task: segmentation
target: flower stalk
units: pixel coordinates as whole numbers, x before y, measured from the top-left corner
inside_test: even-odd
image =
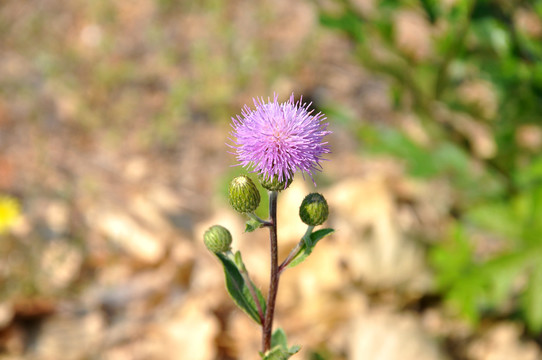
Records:
[[[269,227],[270,243],[270,255],[271,260],[270,281],[268,294],[266,314],[262,326],[262,352],[264,353],[271,349],[271,340],[275,306],[278,289],[280,273],[279,274],[278,257],[277,221],[277,205],[278,191],[269,191],[269,213],[271,226]]]

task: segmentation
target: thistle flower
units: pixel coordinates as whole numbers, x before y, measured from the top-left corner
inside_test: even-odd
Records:
[[[314,182],[313,172],[322,170],[320,163],[323,155],[330,152],[327,142],[323,142],[323,138],[332,132],[327,131],[328,123],[323,121],[327,118],[321,113],[314,114],[309,108],[310,104],[302,103],[302,99],[295,103],[293,93],[288,101],[279,105],[277,94],[272,101],[264,102],[263,98],[254,99],[255,111],[246,106],[242,109],[241,117],[232,118],[231,147],[235,149],[234,153],[240,165],[259,174],[266,180],[271,180],[276,176],[279,181],[290,181],[297,170],[301,171],[303,175],[308,174]]]

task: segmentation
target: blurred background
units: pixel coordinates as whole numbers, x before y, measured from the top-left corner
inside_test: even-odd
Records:
[[[33,1],[1,0],[0,11],[0,359],[187,359],[256,359],[260,341],[259,328],[233,305],[226,292],[221,265],[202,245],[202,233],[215,222],[227,226],[234,234],[234,249],[240,249],[253,279],[266,292],[268,274],[266,231],[244,234],[243,219],[227,205],[226,190],[230,178],[243,172],[228,152],[229,122],[254,97],[278,95],[285,102],[293,92],[327,115],[333,134],[328,137],[333,152],[316,178],[318,188],[300,177],[279,197],[279,244],[283,258],[305,230],[300,221],[291,216],[307,193],[315,190],[326,195],[332,212],[327,224],[337,232],[320,242],[307,262],[282,274],[275,325],[284,328],[291,343],[304,346],[295,359],[440,360],[542,360],[542,1],[538,0],[261,0],[176,0],[45,0]]]

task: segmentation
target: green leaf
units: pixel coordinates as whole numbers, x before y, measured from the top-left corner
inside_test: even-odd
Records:
[[[316,245],[319,240],[330,234],[334,232],[334,229],[329,228],[325,228],[312,233],[308,238],[304,236],[304,242],[298,254],[292,261],[288,266],[293,267],[299,264],[305,260],[310,254]]]
[[[480,309],[484,301],[484,287],[486,284],[486,279],[475,272],[477,271],[472,271],[464,275],[465,277],[463,282],[456,282],[446,294],[446,301],[449,303],[465,317],[471,324],[475,325],[479,322],[481,314]]]
[[[252,296],[248,286],[238,268],[234,262],[223,254],[217,253],[216,255],[223,264],[227,290],[233,300],[237,306],[251,317],[256,323],[261,324],[257,306]],[[265,313],[265,300],[258,288],[251,284],[255,292],[263,312]]]
[[[289,358],[300,350],[300,346],[296,345],[288,348],[286,335],[283,330],[279,328],[272,334],[271,343],[271,350],[262,356],[262,360],[285,360]]]
[[[539,333],[542,329],[542,268],[539,264],[532,269],[532,270],[528,285],[523,297],[523,308],[527,324],[529,328],[533,333]]]
[[[364,39],[364,23],[363,19],[362,19],[352,12],[347,11],[342,14],[338,16],[324,13],[321,13],[319,18],[320,24],[326,27],[337,30],[343,31],[351,36],[359,43],[363,43]]]
[[[267,353],[262,356],[262,360],[285,360],[289,359],[291,355],[290,355],[288,351],[285,350],[278,346],[277,346],[268,351]]]
[[[288,350],[288,352],[292,355],[293,355],[298,352],[299,352],[301,348],[302,347],[298,345],[295,345],[291,346]]]
[[[285,332],[280,328],[279,328],[273,332],[271,339],[271,348],[278,346],[282,347],[283,349],[287,349],[287,338]]]
[[[421,4],[427,15],[428,16],[431,23],[435,23],[440,12],[439,4],[439,0],[421,0]]]
[[[498,201],[493,202],[487,202],[471,209],[467,212],[465,218],[478,226],[504,236],[511,239],[519,238],[523,224],[521,220],[515,213],[510,202]]]
[[[528,252],[521,251],[512,253],[505,253],[488,261],[484,264],[480,266],[478,272],[487,277],[487,283],[486,294],[488,306],[497,308],[506,301],[506,299],[513,295],[514,288],[513,286],[518,277],[523,273],[530,263],[529,259],[530,255]]]
[[[469,270],[472,265],[473,250],[468,238],[461,224],[455,223],[450,232],[449,239],[435,246],[430,250],[429,257],[430,264],[436,269],[436,279],[437,285],[441,290],[445,290],[453,286],[456,282],[461,281],[465,273]]]
[[[259,228],[263,225],[260,221],[250,218],[252,219],[247,220],[245,230],[245,232],[252,232]]]

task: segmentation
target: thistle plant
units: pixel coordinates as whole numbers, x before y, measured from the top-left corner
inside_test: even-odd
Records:
[[[245,106],[240,116],[232,119],[232,129],[229,145],[239,164],[256,174],[260,185],[267,190],[269,201],[269,218],[265,220],[258,217],[255,212],[260,203],[260,194],[255,183],[247,176],[242,175],[234,178],[230,183],[228,191],[229,202],[236,211],[247,216],[245,232],[251,232],[261,228],[269,228],[270,266],[270,281],[266,298],[252,281],[239,251],[233,253],[231,248],[232,240],[230,232],[220,225],[213,225],[204,235],[204,242],[208,249],[215,254],[224,267],[227,290],[237,306],[255,321],[262,328],[262,342],[260,355],[263,360],[287,359],[299,351],[299,346],[288,347],[285,333],[280,328],[273,332],[273,321],[280,277],[285,270],[299,264],[309,256],[319,240],[334,231],[328,228],[313,231],[315,227],[322,224],[328,218],[329,210],[325,199],[320,193],[313,193],[306,196],[299,208],[299,216],[307,226],[307,230],[286,258],[279,263],[277,229],[277,201],[279,193],[290,186],[297,171],[309,176],[316,187],[313,175],[315,171],[321,171],[321,163],[324,155],[330,152],[329,146],[323,139],[328,134],[326,118],[322,113],[314,114],[309,108],[310,104],[295,102],[293,94],[287,102],[279,103],[276,94],[273,100],[254,99],[255,110]]]

